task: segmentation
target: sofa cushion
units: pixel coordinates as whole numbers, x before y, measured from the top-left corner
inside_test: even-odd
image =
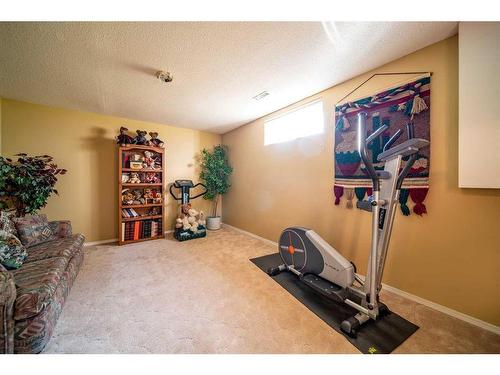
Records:
[[[13,219],[20,239],[23,244],[28,247],[49,241],[54,238],[54,234],[48,221],[46,215],[29,215]]]
[[[9,269],[15,269],[20,268],[27,256],[26,250],[17,237],[13,234],[4,230],[0,230],[0,264]]]
[[[10,233],[16,236],[17,236],[17,232],[14,221],[13,220],[15,217],[15,211],[0,211],[0,230],[2,230]]]
[[[55,257],[63,257],[70,258],[83,246],[84,238],[82,234],[78,234],[67,237],[62,237],[40,244],[31,247],[27,249],[28,256],[24,263],[42,260]]]
[[[49,224],[54,234],[54,238],[61,237],[68,237],[72,235],[72,226],[70,221],[68,220],[59,220],[57,221],[50,221]]]
[[[66,257],[54,257],[24,264],[20,269],[12,271],[17,290],[17,296],[14,307],[14,320],[19,320],[31,317],[39,313],[48,305],[53,301],[55,292],[70,259]]]

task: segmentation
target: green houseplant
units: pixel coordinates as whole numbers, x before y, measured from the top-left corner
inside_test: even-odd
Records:
[[[59,194],[54,187],[57,181],[57,176],[65,174],[67,171],[58,167],[53,163],[53,159],[50,155],[29,156],[24,153],[14,155],[18,157],[17,161],[7,158],[0,157],[0,198],[2,206],[6,206],[8,202],[15,207],[18,216],[22,216],[35,213],[46,205],[49,197],[52,193]]]
[[[221,196],[227,192],[230,186],[230,176],[233,170],[228,161],[228,150],[226,145],[215,145],[212,151],[205,149],[202,150],[201,155],[201,166],[200,179],[204,181],[207,191],[204,196],[204,199],[210,200],[213,202],[211,216],[207,216],[207,229],[220,229],[221,225],[221,218],[218,214]]]

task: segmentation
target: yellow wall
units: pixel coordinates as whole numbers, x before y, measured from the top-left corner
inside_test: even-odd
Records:
[[[323,98],[327,126],[324,134],[286,143],[263,146],[263,124],[265,117],[223,135],[223,143],[229,145],[230,160],[234,168],[232,186],[224,201],[224,222],[275,241],[286,226],[299,225],[314,229],[345,256],[356,263],[360,272],[365,274],[370,238],[370,215],[364,211],[345,208],[345,199],[340,206],[335,206],[333,196],[333,145],[334,107],[336,102],[374,72],[415,71],[432,71],[431,120],[431,155],[430,190],[425,203],[429,213],[422,218],[414,214],[408,217],[397,214],[383,282],[392,286],[494,324],[500,325],[500,299],[498,294],[500,257],[500,190],[458,189],[458,52],[457,37],[452,37],[388,64],[364,75],[329,89],[314,96]],[[402,80],[400,76],[375,78],[355,95],[359,97],[390,86]],[[383,47],[377,52],[383,53]]]
[[[32,154],[51,154],[59,166],[68,169],[68,174],[61,176],[57,185],[60,195],[49,198],[48,205],[42,212],[47,214],[50,219],[71,219],[75,231],[83,233],[88,241],[96,241],[117,238],[117,194],[117,147],[114,140],[120,126],[124,125],[132,131],[139,129],[158,132],[160,137],[166,144],[166,179],[169,183],[176,179],[185,178],[198,181],[198,173],[195,155],[204,147],[210,147],[221,142],[220,135],[159,124],[62,109],[2,99],[2,130],[3,154],[9,156],[21,152]],[[177,203],[167,196],[167,229],[172,229],[176,214]],[[195,207],[208,211],[209,203],[201,198],[192,202]]]

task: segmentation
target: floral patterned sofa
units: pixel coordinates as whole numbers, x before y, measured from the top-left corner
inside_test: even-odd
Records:
[[[84,237],[80,234],[73,235],[70,221],[50,221],[50,226],[55,237],[48,242],[32,246],[27,248],[28,256],[20,268],[8,271],[0,265],[0,353],[38,353],[42,351],[50,339],[55,325],[67,297],[83,261],[83,249]]]

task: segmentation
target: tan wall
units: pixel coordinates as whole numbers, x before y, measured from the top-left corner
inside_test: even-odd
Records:
[[[21,152],[32,154],[51,154],[59,166],[67,169],[69,173],[61,177],[57,185],[60,195],[51,197],[46,208],[42,211],[52,219],[69,219],[73,221],[74,230],[83,233],[89,242],[117,238],[117,149],[114,139],[120,126],[125,125],[131,130],[140,129],[159,132],[159,136],[166,144],[166,178],[167,182],[182,178],[198,181],[198,170],[194,157],[204,147],[210,147],[221,142],[220,135],[159,124],[49,107],[5,99],[2,100],[2,138],[4,155],[9,156]],[[167,229],[172,228],[176,213],[177,203],[167,196]],[[200,198],[192,203],[207,212],[210,203]]]
[[[392,286],[494,324],[500,325],[500,299],[498,294],[500,257],[500,190],[458,189],[458,60],[457,37],[453,37],[390,63],[375,70],[380,72],[409,71],[432,71],[431,120],[431,156],[430,189],[426,202],[429,213],[422,218],[414,214],[408,217],[397,214],[383,282]],[[263,118],[223,135],[223,142],[230,147],[230,160],[234,168],[231,191],[225,196],[224,222],[275,241],[284,227],[299,225],[314,229],[345,256],[356,263],[360,272],[365,274],[370,238],[370,215],[363,211],[345,208],[345,200],[340,207],[333,204],[333,146],[334,106],[344,95],[374,72],[370,72],[313,96],[323,98],[327,125],[325,134],[285,143],[263,146]],[[400,77],[376,77],[355,96],[366,95],[401,81]]]

